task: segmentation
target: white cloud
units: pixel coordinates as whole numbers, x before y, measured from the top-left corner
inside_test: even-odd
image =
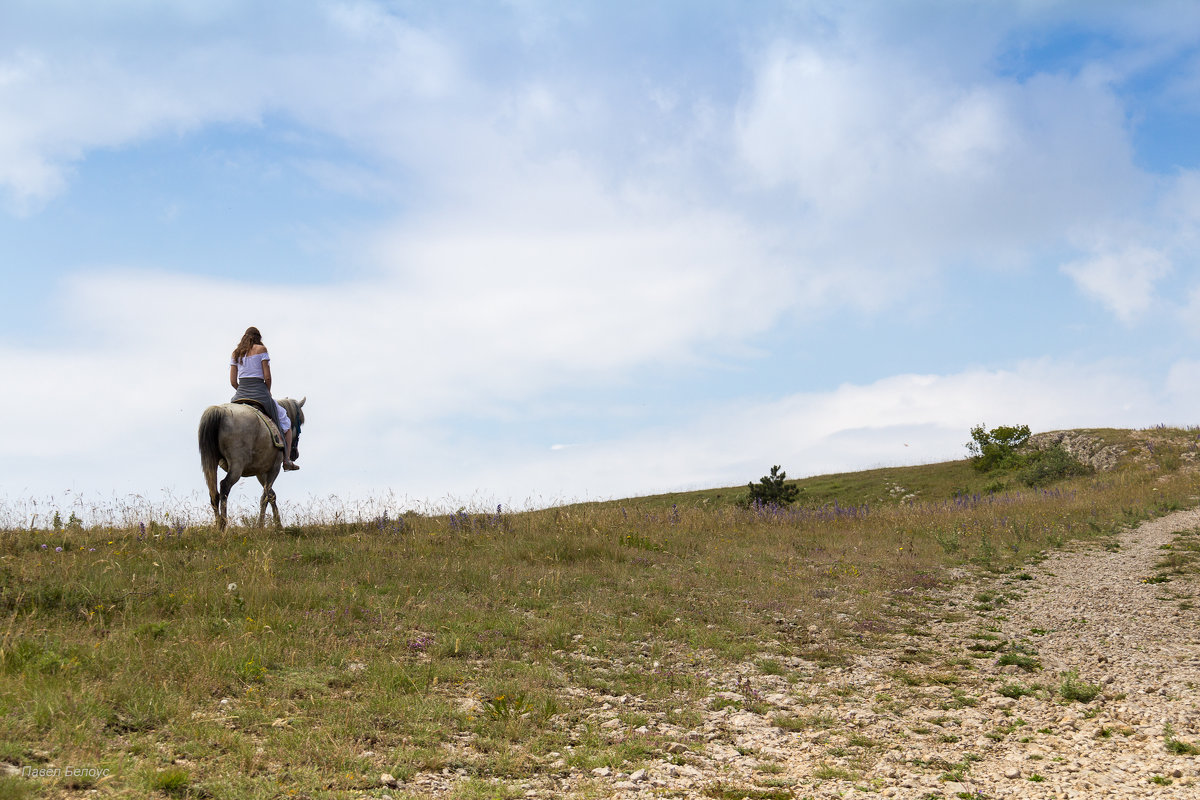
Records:
[[[769,262],[751,231],[712,213],[645,216],[603,202],[586,189],[571,201],[605,209],[586,230],[489,228],[481,221],[460,230],[421,227],[382,237],[374,246],[389,268],[375,279],[342,286],[284,287],[111,270],[81,274],[63,286],[63,334],[70,348],[35,351],[0,347],[0,368],[5,374],[47,376],[0,396],[0,418],[23,420],[0,439],[0,463],[20,469],[2,478],[9,489],[37,495],[77,486],[111,486],[114,492],[200,491],[194,429],[204,406],[228,399],[226,356],[246,324],[260,326],[275,357],[276,394],[309,397],[301,470],[279,487],[285,503],[335,493],[348,502],[395,491],[416,504],[519,505],[745,483],[780,462],[792,476],[961,457],[972,424],[1027,424],[1037,429],[1190,422],[1196,365],[1179,362],[1163,385],[1123,363],[1078,365],[1046,359],[1003,370],[967,370],[944,375],[899,375],[763,401],[708,402],[650,423],[631,418],[608,427],[618,433],[561,443],[490,436],[477,430],[489,420],[498,426],[557,391],[610,424],[620,412],[587,404],[588,386],[620,386],[636,370],[707,358],[768,328],[788,299],[770,295],[776,283],[746,279]],[[258,493],[252,481],[236,490],[245,504]]]
[[[1184,301],[1177,309],[1174,317],[1180,328],[1190,335],[1191,339],[1200,339],[1200,286],[1194,286],[1184,295]],[[1189,346],[1193,342],[1185,340]]]
[[[848,305],[880,313],[906,308],[959,272],[1002,267],[1063,271],[1126,322],[1138,319],[1197,231],[1194,175],[1154,182],[1134,164],[1128,116],[1110,69],[1002,76],[991,63],[1012,19],[964,37],[918,13],[919,47],[889,33],[874,12],[818,7],[816,32],[794,30],[729,68],[746,82],[724,93],[655,74],[620,84],[643,86],[644,97],[627,98],[584,69],[532,71],[516,52],[488,61],[472,50],[472,33],[405,22],[375,3],[301,4],[287,16],[239,5],[170,7],[161,37],[114,24],[95,37],[36,37],[0,48],[0,189],[27,211],[69,187],[71,169],[94,151],[230,125],[275,135],[333,135],[353,154],[299,165],[323,187],[364,198],[402,198],[401,215],[345,257],[378,270],[349,284],[291,287],[82,266],[63,288],[62,350],[0,349],[4,374],[61,376],[0,397],[0,415],[29,423],[0,439],[0,462],[29,463],[39,485],[75,475],[141,491],[159,481],[198,486],[193,431],[202,406],[227,398],[225,359],[241,329],[256,323],[274,351],[279,393],[309,396],[304,471],[287,477],[289,492],[395,488],[429,497],[483,493],[555,499],[746,481],[781,460],[792,474],[957,456],[972,424],[1022,422],[1041,427],[1171,421],[1187,410],[1176,388],[1159,398],[1153,380],[1122,366],[1033,361],[1007,371],[968,370],[947,362],[942,375],[898,375],[761,402],[734,400],[698,417],[681,412],[658,429],[633,428],[605,439],[555,431],[546,441],[513,443],[455,429],[456,422],[528,418],[551,395],[613,421],[616,413],[589,400],[593,387],[626,387],[636,374],[735,362],[758,391],[779,395],[792,389],[750,354],[791,313],[814,312],[814,341],[784,347],[840,347],[839,315]],[[562,32],[534,8],[525,47],[544,46]],[[1167,387],[1190,386],[1192,367],[1179,364]]]
[[[805,392],[771,401],[725,403],[657,430],[641,430],[607,441],[544,452],[506,452],[498,460],[502,467],[483,464],[470,485],[504,502],[518,503],[528,497],[543,501],[610,498],[683,489],[741,485],[762,475],[773,464],[782,464],[791,477],[964,458],[973,425],[1029,424],[1035,432],[1078,427],[1145,427],[1160,423],[1189,424],[1195,419],[1190,394],[1179,391],[1178,377],[1169,378],[1165,392],[1158,382],[1125,365],[1106,363],[1083,365],[1041,360],[1021,364],[1010,370],[972,370],[948,375],[896,375],[865,384],[848,384],[831,391]],[[1178,368],[1195,372],[1195,364]]]
[[[1166,391],[1172,396],[1184,401],[1200,397],[1200,361],[1193,359],[1184,359],[1173,364],[1168,373],[1165,385]]]
[[[587,382],[610,383],[635,359],[667,358],[687,335],[663,336],[661,353],[628,348],[621,326],[639,324],[587,309],[551,308],[527,318],[493,294],[494,284],[461,297],[450,291],[465,275],[423,289],[398,283],[269,292],[267,288],[130,273],[80,279],[69,287],[68,308],[93,345],[59,353],[0,350],[0,368],[8,374],[59,376],[62,381],[39,381],[0,397],[0,417],[23,420],[2,439],[1,463],[21,466],[19,479],[6,475],[5,484],[35,496],[81,485],[147,495],[164,488],[179,496],[201,488],[194,452],[195,425],[204,406],[227,399],[225,358],[241,328],[250,321],[262,327],[275,356],[276,394],[309,397],[301,473],[287,476],[280,493],[294,510],[299,498],[337,496],[350,503],[396,491],[415,504],[533,504],[745,483],[780,462],[793,476],[962,457],[971,425],[1029,424],[1036,430],[1089,426],[1134,426],[1192,422],[1197,365],[1180,361],[1161,384],[1129,364],[1074,365],[1049,359],[1027,362],[1008,370],[970,370],[944,375],[899,375],[766,401],[705,402],[648,426],[631,418],[612,435],[568,445],[478,433],[479,424],[536,402],[560,380],[572,385],[574,398],[585,398]],[[258,495],[251,481],[237,490],[241,503]],[[591,410],[610,422],[621,412],[595,407]],[[470,429],[447,429],[453,418],[471,422]],[[678,326],[703,325],[703,318],[676,320]],[[567,342],[549,341],[562,329],[571,335]],[[70,386],[89,387],[84,395],[69,391]]]
[[[96,268],[77,274],[62,286],[60,338],[70,344],[57,352],[0,348],[0,369],[61,376],[67,386],[89,386],[86,417],[72,412],[76,399],[52,380],[0,398],[0,415],[20,415],[30,426],[0,441],[4,460],[36,455],[69,458],[67,473],[83,460],[82,450],[128,449],[143,437],[176,442],[172,459],[193,449],[194,424],[204,406],[227,399],[227,354],[246,325],[259,325],[275,355],[276,394],[308,397],[318,436],[306,454],[325,454],[347,464],[356,450],[405,449],[415,428],[441,428],[447,418],[498,419],[550,392],[623,383],[635,369],[692,366],[723,357],[772,325],[791,297],[757,233],[732,216],[671,207],[651,198],[625,204],[608,196],[578,169],[526,188],[531,196],[514,198],[508,219],[488,216],[422,221],[381,234],[371,246],[381,268],[377,274],[354,283],[313,287],[193,278],[153,272]],[[155,476],[175,473],[150,460],[143,464]]]
[[[0,50],[0,181],[15,208],[28,211],[62,190],[70,167],[95,149],[124,146],[157,136],[192,132],[206,126],[225,124],[258,125],[264,117],[276,113],[384,154],[410,151],[439,124],[429,104],[445,98],[461,79],[453,49],[436,37],[410,26],[373,3],[299,4],[285,15],[231,4],[200,20],[184,6],[153,9],[157,33],[147,37],[137,24],[116,13],[130,28],[112,25],[113,18],[92,21],[109,36],[73,38],[67,30],[56,36],[42,29],[29,42],[13,41],[20,28],[0,38],[8,47]],[[26,20],[29,29],[36,30],[42,20]]]
[[[1122,214],[1145,200],[1151,185],[1134,166],[1124,113],[1109,84],[1089,74],[1074,76],[1039,75],[1023,82],[983,75],[967,66],[965,82],[930,60],[916,61],[910,53],[894,50],[863,51],[851,43],[840,48],[779,44],[762,56],[751,91],[739,109],[736,128],[737,153],[758,182],[792,189],[803,202],[802,222],[818,221],[832,230],[835,240],[882,239],[906,260],[955,261],[965,254],[979,260],[998,245],[1007,250],[1037,252],[1073,229]]]
[[[1119,251],[1101,252],[1085,260],[1076,261],[1063,265],[1062,270],[1074,280],[1081,290],[1100,301],[1124,323],[1130,323],[1150,309],[1155,297],[1155,287],[1157,282],[1168,275],[1172,268],[1170,259],[1160,251],[1138,246],[1128,246]]]
[[[388,196],[389,185],[420,188],[422,207],[447,215],[544,214],[543,229],[570,216],[569,225],[642,192],[738,219],[793,272],[794,303],[809,307],[837,302],[875,309],[902,302],[913,285],[952,266],[1030,264],[1076,229],[1103,229],[1144,202],[1149,187],[1132,163],[1124,110],[1098,73],[1035,76],[1025,81],[996,78],[985,67],[1004,30],[1021,19],[992,19],[968,36],[977,48],[921,9],[904,29],[929,27],[922,39],[957,35],[937,56],[879,33],[906,15],[813,9],[830,27],[824,36],[806,41],[784,39],[749,58],[748,82],[739,101],[719,106],[702,90],[649,79],[640,98],[611,96],[601,76],[527,74],[516,52],[502,77],[481,73],[471,60],[471,35],[425,18],[423,28],[369,2],[303,5],[291,16],[263,13],[230,4],[206,13],[170,5],[156,15],[161,37],[122,37],[116,24],[96,44],[79,47],[44,33],[0,56],[0,184],[24,208],[62,192],[71,166],[93,150],[224,124],[262,125],[277,115],[386,160],[374,182],[361,168],[316,163],[303,167],[334,190]],[[601,208],[561,201],[563,182],[578,176],[603,186],[588,190]],[[519,9],[496,24],[542,26],[550,13]],[[762,213],[781,188],[800,202]],[[648,121],[625,110],[630,106],[661,111]]]

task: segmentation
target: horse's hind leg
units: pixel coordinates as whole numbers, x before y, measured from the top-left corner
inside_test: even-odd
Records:
[[[220,483],[219,502],[219,508],[216,508],[219,526],[219,530],[225,530],[228,520],[227,503],[230,492],[233,486],[240,478],[240,469],[236,472],[230,471]]]
[[[216,519],[218,530],[223,530],[226,526],[226,501],[228,494],[228,487],[226,487],[224,481],[218,482],[214,474],[206,476],[209,483],[209,487],[210,503]]]
[[[220,507],[220,498],[218,484],[215,479],[215,475],[206,475],[210,499],[210,504],[216,517],[219,527],[222,523],[222,517]]]

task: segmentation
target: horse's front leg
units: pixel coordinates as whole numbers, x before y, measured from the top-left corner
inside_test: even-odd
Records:
[[[274,524],[277,530],[282,528],[281,518],[277,505],[277,496],[272,488],[269,493],[269,502],[273,514]]]
[[[260,514],[258,520],[257,526],[260,530],[265,526],[265,516],[271,490],[268,486],[264,486],[262,494],[260,498]]]
[[[265,519],[267,504],[271,507],[276,528],[282,528],[281,520],[276,501],[276,495],[272,488],[273,482],[273,476],[260,476],[260,481],[263,486],[263,491],[260,500],[260,514],[258,522],[258,526],[261,530],[265,525]]]

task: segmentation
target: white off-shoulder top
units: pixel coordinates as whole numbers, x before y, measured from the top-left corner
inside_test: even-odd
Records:
[[[238,369],[237,375],[239,379],[248,378],[264,379],[263,363],[270,360],[269,352],[264,352],[259,354],[250,355],[238,360],[231,358],[230,365],[236,365]]]

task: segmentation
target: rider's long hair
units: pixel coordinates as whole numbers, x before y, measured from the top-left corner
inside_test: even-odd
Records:
[[[261,334],[255,326],[248,327],[231,355],[234,360],[239,362],[248,355],[254,345],[262,345],[263,343]]]

